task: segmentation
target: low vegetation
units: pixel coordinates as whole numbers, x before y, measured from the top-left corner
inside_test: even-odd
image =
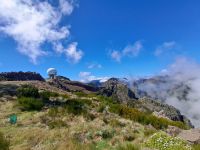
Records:
[[[44,105],[43,101],[39,99],[31,98],[33,97],[21,97],[19,98],[18,99],[18,103],[19,103],[22,110],[28,111],[37,110],[41,110]]]
[[[134,144],[128,144],[124,145],[120,145],[117,149],[118,150],[140,150],[140,147],[138,145]]]
[[[191,147],[194,149],[191,150],[200,150],[200,144],[195,144]]]
[[[42,100],[47,100],[45,101],[49,100],[50,97],[57,97],[60,95],[58,93],[54,92],[46,91],[41,92],[39,93],[40,97]]]
[[[22,85],[21,87],[17,89],[17,96],[18,98],[25,97],[39,98],[40,96],[37,88],[33,86],[29,85]]]
[[[192,147],[186,142],[178,138],[174,137],[172,137],[163,132],[159,132],[157,133],[156,133],[149,138],[145,144],[148,147],[161,150],[192,150]]]
[[[149,125],[149,124],[153,126],[154,128],[159,129],[164,129],[168,127],[168,125],[175,126],[183,129],[187,129],[188,128],[184,123],[176,121],[172,121],[164,118],[159,118],[151,114],[148,114],[140,111],[134,108],[129,107],[121,104],[114,103],[112,100],[112,99],[104,97],[100,97],[100,100],[111,108],[108,110],[113,113],[115,113],[124,118],[130,119],[134,121],[138,122],[145,125]],[[102,109],[103,108],[99,109],[102,110]]]
[[[0,119],[5,118],[0,124],[1,128],[0,129],[5,135],[9,137],[10,142],[9,143],[1,133],[0,136],[0,150],[3,144],[7,146],[7,150],[10,144],[10,149],[18,149],[22,150],[27,149],[36,149],[40,146],[42,150],[62,149],[79,150],[83,149],[88,150],[140,150],[145,147],[162,150],[169,150],[181,148],[183,150],[189,150],[186,148],[192,148],[187,143],[178,139],[170,137],[159,131],[166,128],[170,125],[185,129],[187,128],[182,122],[176,122],[154,116],[150,114],[144,113],[132,107],[118,103],[111,98],[95,95],[97,94],[87,94],[79,92],[67,94],[60,94],[48,91],[40,91],[33,86],[28,85],[24,85],[17,90],[17,99],[18,105],[15,105],[16,101],[3,102],[9,106],[5,106],[6,109],[0,106],[4,113],[0,113]],[[11,112],[16,114],[19,119],[16,125],[12,125],[6,122],[6,118]],[[175,142],[175,146],[167,147],[169,149],[164,149],[167,145],[164,143],[169,143],[171,141]],[[200,146],[196,145],[192,149],[197,150]],[[162,143],[157,139],[162,139]],[[21,109],[17,109],[19,105]],[[177,145],[178,142],[179,148]]]
[[[44,105],[44,102],[42,98],[39,97],[41,97],[38,91],[38,89],[33,86],[27,85],[23,85],[22,87],[18,88],[17,93],[18,98],[18,102],[22,110],[30,111],[35,110],[41,110]]]
[[[9,150],[9,142],[0,131],[0,150]]]

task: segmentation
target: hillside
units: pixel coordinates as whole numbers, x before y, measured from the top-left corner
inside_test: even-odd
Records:
[[[200,98],[198,84],[199,83],[198,76],[194,78],[192,74],[188,74],[185,78],[181,78],[182,74],[178,73],[177,74],[173,76],[174,75],[157,76],[145,79],[141,79],[132,81],[130,81],[130,88],[135,92],[138,97],[142,97],[146,96],[159,101],[163,103],[168,103],[166,104],[172,105],[181,111],[181,113],[188,117],[196,127],[200,127],[200,112],[198,108],[197,107],[199,106],[200,102]]]
[[[176,108],[160,103],[148,98],[140,98],[136,97],[135,93],[131,90],[127,86],[117,79],[113,78],[109,80],[100,87],[96,87],[75,81],[70,81],[70,79],[63,77],[58,77],[57,79],[44,81],[0,81],[0,138],[4,138],[4,143],[0,141],[0,146],[4,144],[8,141],[10,150],[25,150],[29,149],[38,150],[80,150],[84,149],[97,150],[111,150],[120,149],[118,150],[141,149],[147,150],[162,149],[165,147],[164,143],[155,143],[156,139],[161,139],[167,143],[173,140],[174,144],[169,145],[169,150],[176,149],[198,149],[199,145],[192,145],[200,143],[198,138],[192,141],[189,139],[184,138],[185,132],[189,131],[192,126],[189,120],[180,113]],[[11,114],[17,115],[17,124],[11,124],[8,119]],[[172,136],[182,137],[182,139],[177,139]],[[193,136],[193,132],[190,134]]]

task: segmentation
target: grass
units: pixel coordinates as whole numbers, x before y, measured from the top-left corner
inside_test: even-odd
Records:
[[[144,135],[147,137],[154,134],[156,131],[155,129],[145,129],[144,131]]]
[[[127,144],[125,145],[119,145],[117,148],[117,150],[140,150],[139,146],[134,144]]]
[[[92,98],[98,96],[94,93],[90,93],[88,94],[80,91],[78,92],[74,92],[74,93],[77,97],[81,97]]]
[[[49,122],[48,125],[50,129],[58,128],[62,128],[63,127],[67,128],[68,126],[65,122],[59,119],[58,120],[54,120]]]
[[[0,132],[0,150],[9,150],[9,145],[10,145],[9,141],[5,138],[3,134]]]
[[[125,124],[116,119],[111,119],[109,122],[109,124],[113,127],[124,127],[125,125]]]
[[[79,97],[87,97],[89,95],[83,92],[74,92],[75,95]]]
[[[192,150],[200,150],[200,144],[195,144],[192,146]]]

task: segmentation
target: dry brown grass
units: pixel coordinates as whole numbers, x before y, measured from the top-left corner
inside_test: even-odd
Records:
[[[106,131],[113,132],[113,127],[110,123],[106,124],[103,120],[106,116],[110,122],[114,118],[125,124],[123,126],[119,126],[115,128],[114,135],[107,140],[107,144],[115,147],[121,143],[127,142],[125,136],[126,134],[135,135],[134,139],[130,142],[140,141],[140,139],[143,139],[143,134],[144,127],[141,125],[132,121],[122,118],[115,114],[109,113],[107,114],[96,112],[97,116],[94,120],[88,120],[81,115],[77,116],[70,114],[65,114],[61,115],[57,118],[67,123],[68,126],[59,128],[50,129],[47,124],[42,122],[41,118],[46,118],[48,115],[48,110],[27,112],[26,111],[22,112],[16,107],[16,101],[9,101],[5,102],[0,102],[0,132],[3,132],[5,136],[9,138],[10,142],[10,149],[13,150],[82,150],[84,146],[84,150],[95,149],[91,147],[92,143],[100,143],[104,138],[96,134],[99,132]],[[8,116],[13,113],[17,114],[18,118],[18,123],[15,125],[10,125],[7,120]],[[79,138],[79,134],[81,140],[75,138],[77,135]],[[136,128],[138,131],[136,134],[134,131]],[[87,138],[90,133],[91,139]],[[90,111],[96,111],[95,108]]]

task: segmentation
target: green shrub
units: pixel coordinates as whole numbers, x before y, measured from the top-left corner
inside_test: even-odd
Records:
[[[33,86],[29,85],[23,85],[17,89],[17,94],[18,98],[24,97],[28,97],[39,98],[39,96],[40,96],[37,88]]]
[[[58,93],[54,92],[46,91],[42,91],[44,92],[40,92],[39,94],[41,98],[41,99],[45,100],[49,100],[50,97],[57,97],[60,95]]]
[[[191,146],[186,142],[176,137],[175,138],[170,136],[163,132],[159,132],[154,134],[146,141],[145,146],[150,148],[162,150],[191,150]]]
[[[22,108],[22,110],[32,111],[33,110],[41,110],[44,105],[43,101],[39,99],[28,97],[20,97],[19,99],[18,97],[18,102]]]
[[[84,100],[74,99],[70,99],[72,100],[68,100],[66,103],[65,108],[67,112],[75,115],[80,115],[86,113],[87,111],[85,107],[86,104]]]
[[[4,136],[0,131],[0,150],[9,150],[9,145],[10,145],[8,140],[7,139],[6,140]]]

